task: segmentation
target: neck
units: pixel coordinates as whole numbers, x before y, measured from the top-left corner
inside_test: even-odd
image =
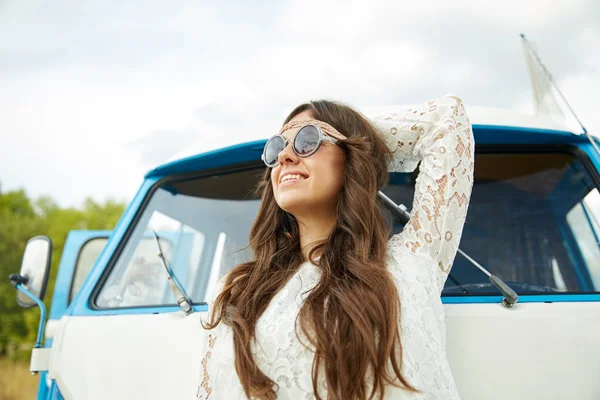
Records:
[[[304,218],[297,218],[300,235],[300,243],[304,260],[308,260],[310,251],[314,247],[317,242],[327,238],[327,237],[335,225],[335,218],[329,215],[327,216],[317,216],[313,214]]]

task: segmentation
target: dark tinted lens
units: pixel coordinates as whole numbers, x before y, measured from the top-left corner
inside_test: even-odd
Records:
[[[296,151],[298,155],[303,156],[309,155],[316,151],[318,147],[319,143],[319,132],[316,127],[309,125],[302,128],[297,134],[294,141],[294,146]]]
[[[264,161],[269,165],[276,164],[278,155],[285,147],[285,143],[284,139],[280,136],[275,136],[268,141],[265,147],[264,155],[265,159]]]

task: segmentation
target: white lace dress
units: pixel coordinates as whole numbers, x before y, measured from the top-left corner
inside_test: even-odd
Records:
[[[420,171],[417,180],[411,219],[402,232],[389,240],[387,264],[395,282],[401,299],[401,317],[399,322],[401,331],[403,375],[421,393],[414,393],[391,386],[386,388],[385,399],[460,399],[446,356],[445,319],[440,294],[456,254],[465,219],[473,181],[474,155],[474,142],[470,123],[460,99],[452,96],[445,96],[399,114],[386,115],[374,120],[394,154],[394,159],[389,167],[390,171],[412,172],[420,161]],[[302,345],[296,336],[295,321],[308,290],[315,286],[320,277],[319,270],[309,262],[305,262],[287,284],[273,299],[257,323],[254,358],[262,371],[279,385],[278,399],[314,399],[311,377],[313,353]],[[244,399],[245,395],[235,370],[231,329],[222,323],[217,328],[208,332],[207,350],[203,359],[197,399]],[[326,386],[323,379],[318,385],[321,397],[326,399]]]

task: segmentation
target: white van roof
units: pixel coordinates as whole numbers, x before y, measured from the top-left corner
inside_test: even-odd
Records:
[[[473,125],[500,126],[518,127],[525,128],[554,130],[575,133],[568,127],[564,124],[552,119],[549,116],[521,113],[517,111],[497,108],[477,106],[465,105],[470,120]],[[361,111],[367,116],[372,118],[384,114],[391,113],[410,108],[410,105],[401,106],[395,105],[393,106],[384,106],[368,107]]]
[[[574,133],[569,127],[546,116],[522,113],[512,110],[494,108],[477,106],[472,106],[465,104],[471,123],[475,125],[498,126],[533,129],[553,130]],[[190,156],[225,147],[245,142],[264,139],[268,139],[268,136],[257,134],[251,134],[246,136],[242,139],[237,135],[225,132],[218,132],[217,127],[211,127],[210,131],[216,132],[210,137],[201,137],[195,142],[175,154],[166,161],[171,162]],[[359,110],[370,119],[381,115],[396,112],[410,108],[410,105],[394,105],[363,107]]]

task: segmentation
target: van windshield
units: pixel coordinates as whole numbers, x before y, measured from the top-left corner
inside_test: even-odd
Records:
[[[521,151],[511,152],[477,153],[473,193],[460,248],[511,286],[520,294],[587,293],[600,291],[600,194],[579,153],[568,151]],[[249,233],[261,201],[252,192],[264,169],[262,165],[238,170],[170,181],[154,190],[96,298],[95,305],[100,308],[138,307],[177,304],[167,284],[167,277],[152,240],[152,230],[157,231],[165,255],[177,277],[194,303],[202,303],[220,278],[235,266],[252,258],[248,244]],[[443,296],[499,295],[483,274],[458,254],[443,292]],[[396,202],[411,207],[416,172],[411,174],[392,174],[384,192]],[[400,232],[402,227],[394,222],[392,233]]]

